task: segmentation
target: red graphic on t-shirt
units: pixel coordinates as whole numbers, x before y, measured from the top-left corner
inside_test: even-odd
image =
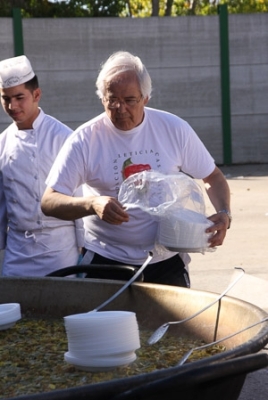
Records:
[[[123,163],[122,174],[124,180],[128,178],[130,176],[136,173],[138,173],[147,170],[151,170],[151,166],[148,164],[133,164],[130,157]]]

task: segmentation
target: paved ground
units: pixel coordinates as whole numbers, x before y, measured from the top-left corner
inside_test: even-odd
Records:
[[[192,254],[192,261],[190,265],[192,288],[220,293],[227,287],[231,280],[236,266],[241,267],[247,272],[231,291],[232,296],[237,297],[257,305],[268,312],[268,252],[267,248],[268,232],[268,164],[255,165],[235,166],[221,168],[228,180],[231,190],[233,222],[223,245],[214,252],[207,252],[203,254]],[[268,400],[268,368],[249,374],[242,391],[239,400]],[[207,201],[207,213],[214,211]],[[1,251],[0,253],[0,264],[1,262]]]
[[[268,252],[267,248],[268,232],[268,164],[264,165],[252,165],[227,167],[221,168],[228,180],[231,190],[233,222],[223,245],[214,252],[207,252],[203,254],[192,254],[192,261],[190,265],[190,271],[192,288],[211,291],[220,293],[227,287],[231,280],[234,272],[234,267],[241,267],[247,272],[229,293],[233,296],[250,302],[257,305],[268,312]],[[242,391],[239,400],[268,400],[268,368],[249,374]],[[207,201],[207,213],[213,210]]]

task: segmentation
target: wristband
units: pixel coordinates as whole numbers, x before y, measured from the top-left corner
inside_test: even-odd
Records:
[[[229,224],[227,229],[229,229],[231,225],[232,219],[232,217],[231,212],[225,209],[218,211],[217,214],[222,213],[228,214],[227,215],[229,218]]]

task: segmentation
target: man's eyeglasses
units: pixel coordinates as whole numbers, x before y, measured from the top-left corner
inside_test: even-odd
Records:
[[[133,107],[137,105],[141,100],[143,98],[142,94],[139,99],[133,98],[132,97],[124,99],[125,100],[120,100],[116,98],[104,98],[107,103],[108,108],[113,109],[120,107],[121,104],[123,104],[128,107]]]

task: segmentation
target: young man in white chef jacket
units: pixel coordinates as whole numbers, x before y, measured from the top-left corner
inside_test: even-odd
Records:
[[[84,233],[82,220],[72,221],[65,221],[46,216],[41,211],[40,202],[46,186],[45,180],[56,157],[64,142],[72,132],[70,128],[51,116],[45,114],[39,106],[41,95],[38,79],[33,70],[29,59],[25,55],[0,61],[0,87],[1,103],[4,110],[14,122],[0,134],[0,250],[5,249],[2,271],[3,276],[44,276],[52,271],[76,264],[79,256],[79,248],[83,246],[84,240]]]

